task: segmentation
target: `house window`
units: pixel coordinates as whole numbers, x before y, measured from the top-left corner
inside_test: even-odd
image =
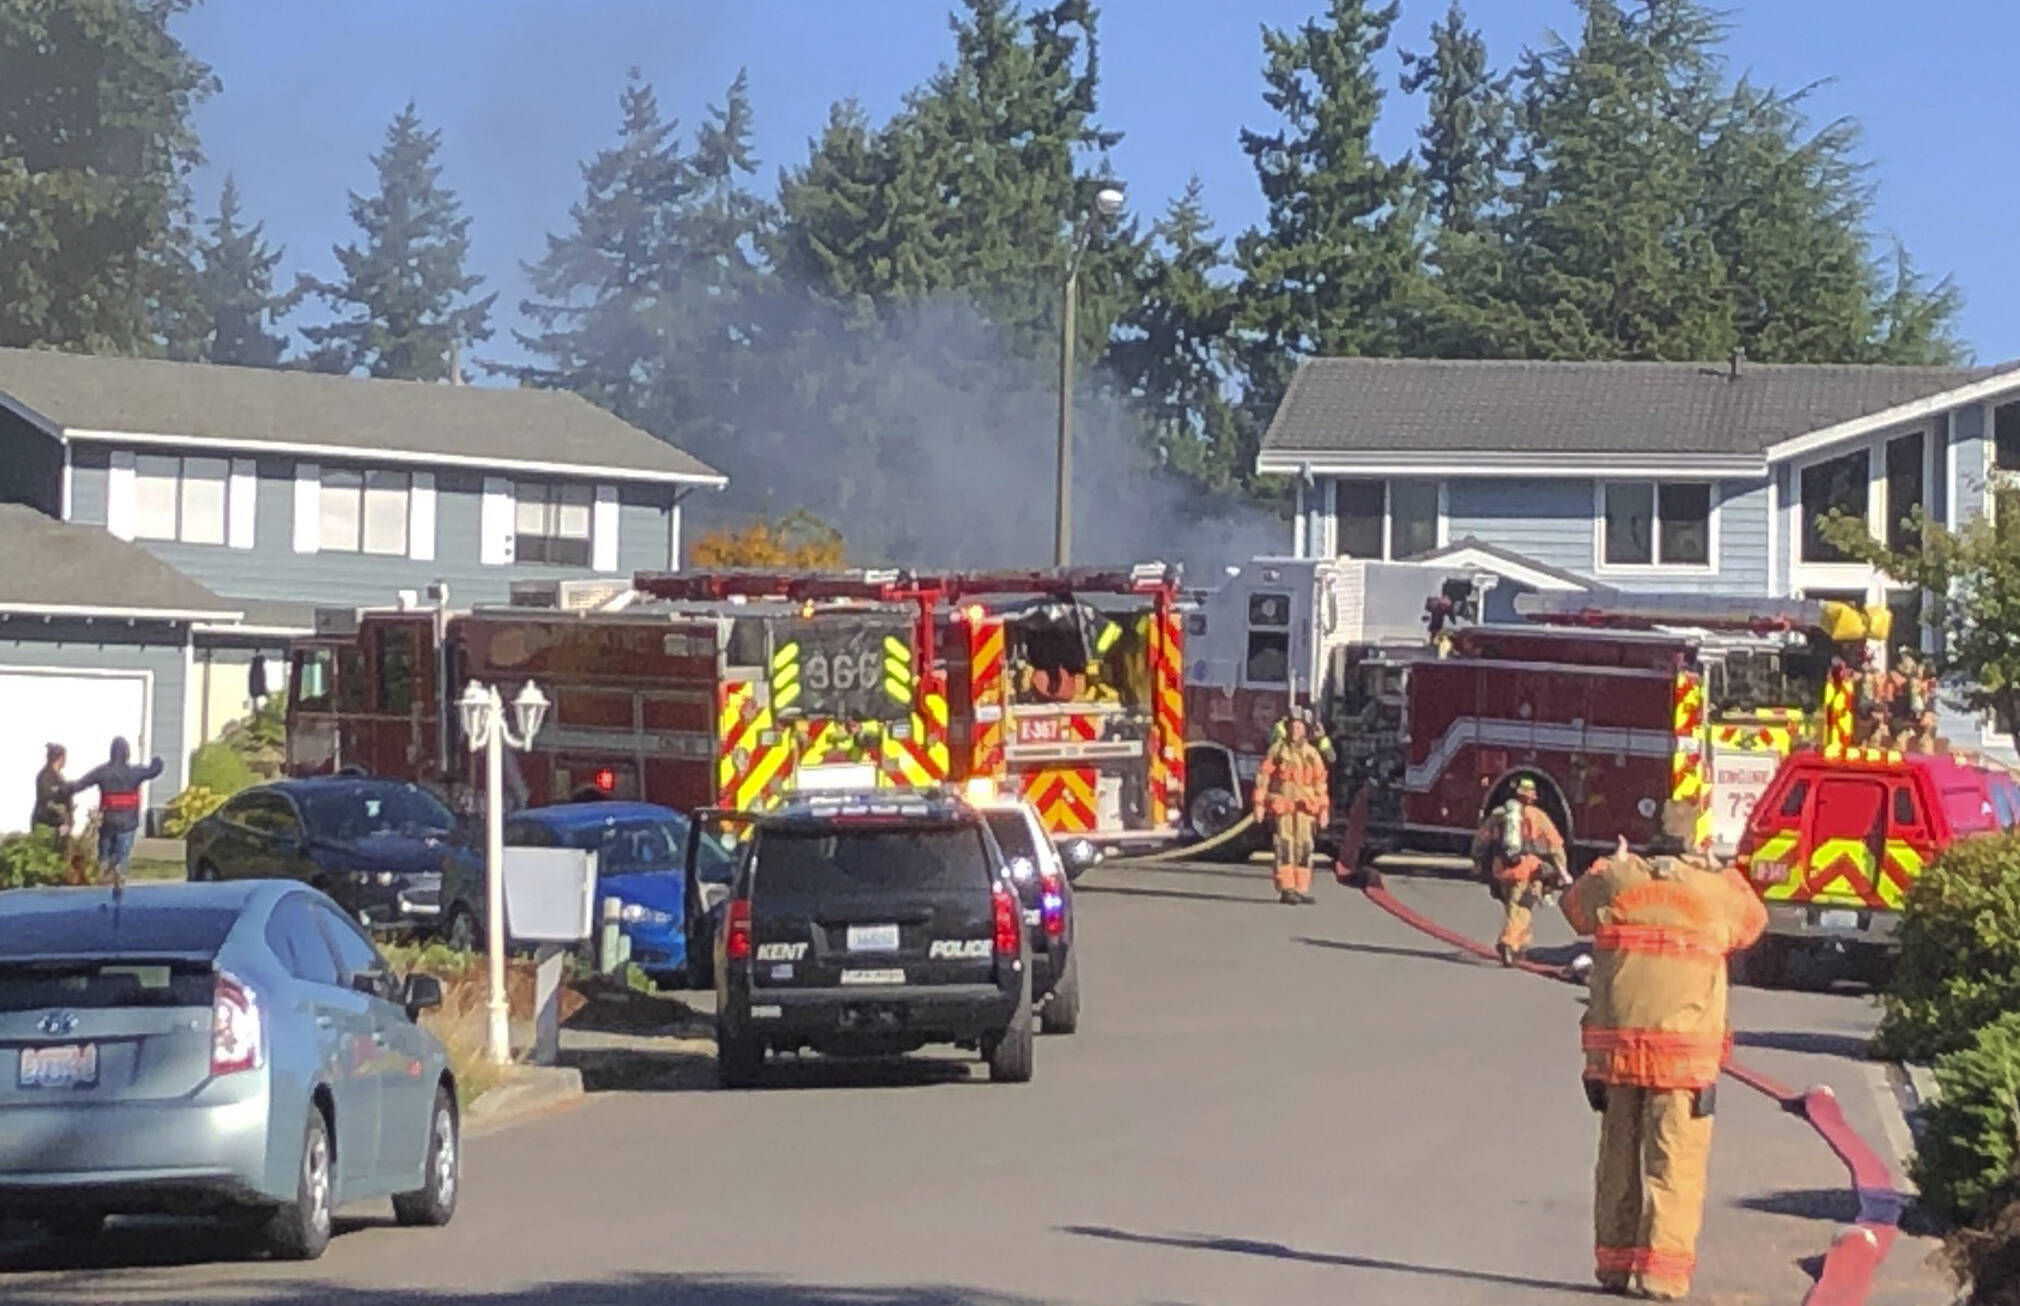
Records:
[[[1712,486],[1705,482],[1606,482],[1601,485],[1601,562],[1608,567],[1708,567],[1711,563],[1710,525],[1712,509]]]
[[[2009,471],[2020,471],[2020,400],[1996,406],[1993,417],[1994,455],[1996,468]]]
[[[1889,548],[1899,551],[1913,548],[1919,535],[1910,522],[1912,508],[1924,504],[1924,434],[1918,432],[1889,441],[1886,447],[1887,521],[1886,537]]]
[[[1398,560],[1432,552],[1439,544],[1441,486],[1437,481],[1409,480],[1349,479],[1335,481],[1335,555],[1368,560]]]
[[[227,537],[227,500],[229,480],[229,461],[225,459],[140,456],[134,459],[134,534],[137,538],[199,544],[225,544]]]
[[[1336,530],[1334,551],[1337,555],[1365,559],[1380,560],[1383,556],[1386,483],[1379,480],[1340,480],[1335,483],[1335,512]]]
[[[1429,553],[1438,547],[1439,487],[1436,482],[1408,480],[1389,482],[1389,538],[1391,559],[1405,559]]]
[[[327,468],[321,472],[319,504],[319,549],[334,552],[359,552],[375,555],[402,556],[407,553],[411,482],[409,473],[378,470],[363,471]]]
[[[1800,489],[1802,518],[1800,548],[1801,561],[1808,563],[1842,563],[1854,560],[1823,537],[1820,525],[1834,512],[1862,520],[1868,516],[1870,499],[1870,459],[1867,451],[1861,450],[1804,467],[1801,472]]]
[[[591,564],[593,488],[587,485],[520,482],[515,486],[515,555],[517,562],[584,567]]]

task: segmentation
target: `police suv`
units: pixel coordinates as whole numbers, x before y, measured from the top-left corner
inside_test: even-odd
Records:
[[[831,1055],[895,1055],[938,1043],[977,1049],[997,1082],[1027,1082],[1033,1069],[1033,1007],[1030,948],[1017,895],[984,817],[949,792],[884,790],[869,793],[803,796],[749,821],[714,946],[719,1078],[725,1087],[746,1087],[756,1079],[768,1051],[812,1050]]]

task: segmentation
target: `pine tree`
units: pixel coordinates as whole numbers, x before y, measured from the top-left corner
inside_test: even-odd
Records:
[[[188,175],[202,160],[190,115],[218,87],[215,77],[169,32],[170,23],[192,0],[0,0],[0,347],[33,346],[122,353],[154,353],[165,325],[180,312],[188,292]]]
[[[239,195],[234,176],[227,174],[220,194],[218,211],[208,222],[208,236],[198,244],[192,281],[194,309],[185,328],[176,332],[182,343],[171,343],[170,356],[221,364],[263,367],[279,367],[288,345],[287,336],[269,334],[264,326],[277,324],[298,301],[298,292],[274,293],[274,273],[285,251],[265,245],[263,222],[242,226]]]
[[[1578,0],[1586,19],[1578,46],[1559,44],[1528,61],[1517,77],[1523,84],[1518,186],[1508,232],[1515,249],[1511,304],[1485,308],[1514,338],[1502,342],[1510,353],[1543,358],[1707,359],[1724,357],[1737,342],[1729,310],[1725,265],[1701,221],[1701,144],[1717,103],[1719,20],[1693,0],[1647,0],[1628,13],[1617,0]]]
[[[1243,130],[1240,140],[1256,171],[1267,205],[1266,224],[1241,236],[1235,258],[1245,283],[1238,325],[1245,343],[1246,401],[1254,418],[1265,420],[1272,413],[1298,358],[1316,355],[1393,355],[1410,338],[1409,315],[1421,268],[1410,166],[1380,158],[1371,139],[1384,97],[1373,61],[1388,39],[1399,8],[1394,2],[1376,9],[1365,0],[1329,0],[1326,15],[1292,31],[1264,29],[1266,102],[1281,121],[1270,131]]]
[[[1158,461],[1206,491],[1223,493],[1247,482],[1256,450],[1243,442],[1229,391],[1231,331],[1237,304],[1235,290],[1225,277],[1224,241],[1212,235],[1200,180],[1196,175],[1151,230],[1152,239],[1136,281],[1136,302],[1124,313],[1109,354],[1109,369],[1150,427],[1150,441]]]
[[[350,194],[350,213],[363,234],[363,242],[333,248],[344,277],[340,283],[304,278],[302,288],[323,298],[340,316],[330,325],[302,328],[302,334],[316,347],[308,361],[318,370],[348,373],[363,369],[374,377],[439,381],[449,376],[452,354],[463,345],[489,338],[488,315],[496,294],[473,300],[469,296],[483,278],[465,271],[469,223],[454,192],[440,185],[441,166],[434,161],[442,135],[425,129],[411,100],[388,128],[385,147],[371,158],[378,173],[379,192],[371,197]]]
[[[544,362],[514,370],[522,383],[574,391],[629,420],[644,421],[671,348],[668,330],[679,314],[669,302],[669,286],[678,272],[681,213],[697,188],[693,171],[676,137],[677,124],[662,117],[655,93],[634,68],[619,98],[621,125],[618,143],[581,165],[584,194],[569,210],[573,229],[564,235],[548,235],[545,256],[524,268],[537,298],[524,301],[520,309],[539,329],[517,335],[522,347]]]
[[[1507,78],[1497,78],[1489,67],[1487,46],[1479,30],[1469,27],[1462,6],[1454,0],[1445,17],[1430,30],[1431,50],[1426,54],[1403,53],[1402,90],[1426,96],[1426,120],[1419,130],[1421,185],[1426,197],[1424,211],[1441,236],[1476,232],[1493,218],[1500,202],[1513,134]]]
[[[1872,343],[1875,362],[1909,365],[1958,365],[1969,361],[1969,351],[1956,335],[1956,320],[1963,306],[1963,294],[1949,276],[1932,285],[1917,273],[1905,247],[1896,239],[1878,282],[1878,311]]]
[[[780,221],[765,243],[770,264],[784,283],[857,313],[871,313],[919,279],[917,259],[901,259],[895,178],[899,167],[891,130],[877,131],[854,99],[835,103],[821,135],[811,144],[807,162],[781,172],[778,191]]]

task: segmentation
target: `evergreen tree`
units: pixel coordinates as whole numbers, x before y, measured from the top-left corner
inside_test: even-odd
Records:
[[[1426,54],[1403,53],[1402,90],[1426,97],[1426,120],[1419,130],[1419,159],[1425,212],[1441,236],[1475,232],[1492,220],[1499,205],[1512,139],[1512,114],[1506,78],[1497,78],[1490,70],[1487,47],[1479,31],[1468,26],[1462,6],[1454,0],[1445,17],[1431,29],[1431,50]]]
[[[1374,8],[1365,0],[1329,0],[1326,15],[1291,31],[1264,29],[1266,102],[1281,121],[1270,131],[1243,130],[1240,140],[1256,171],[1267,205],[1267,221],[1238,240],[1235,260],[1245,282],[1238,323],[1245,345],[1246,400],[1253,420],[1268,421],[1298,359],[1315,355],[1394,355],[1409,338],[1408,316],[1421,267],[1408,161],[1389,162],[1378,155],[1371,140],[1383,97],[1373,58],[1385,46],[1398,11],[1396,3]]]
[[[169,31],[170,22],[191,0],[0,0],[0,347],[34,346],[123,353],[154,352],[164,320],[177,314],[187,292],[187,174],[202,161],[190,119],[195,106],[216,90],[216,78]]]
[[[537,298],[522,302],[521,310],[539,329],[517,335],[522,346],[544,362],[514,370],[523,383],[574,391],[629,420],[644,422],[671,349],[670,328],[679,315],[668,300],[680,257],[681,213],[697,188],[693,171],[676,138],[677,124],[662,117],[653,89],[633,69],[619,98],[622,121],[618,143],[580,166],[585,193],[569,210],[573,227],[566,235],[548,235],[545,256],[524,268]]]
[[[434,161],[441,132],[425,130],[411,100],[388,128],[385,147],[371,158],[378,173],[379,192],[371,197],[350,194],[350,214],[364,235],[363,242],[333,248],[344,277],[340,283],[303,278],[302,290],[320,295],[340,316],[330,325],[302,328],[303,335],[316,347],[308,361],[318,370],[347,373],[363,369],[373,377],[438,381],[448,377],[452,354],[463,345],[489,338],[488,315],[496,294],[473,300],[469,296],[483,278],[465,271],[469,223],[454,192],[440,185],[441,166]]]
[[[1969,361],[1970,352],[1956,335],[1956,321],[1963,305],[1963,294],[1949,276],[1931,285],[1917,273],[1905,247],[1896,239],[1879,281],[1878,316],[1873,339],[1874,354],[1878,362],[1909,365],[1958,365]]]
[[[1213,235],[1197,175],[1155,225],[1136,282],[1136,301],[1119,321],[1117,338],[1110,348],[1109,369],[1150,426],[1150,441],[1158,461],[1206,491],[1223,493],[1248,482],[1256,450],[1244,441],[1229,394],[1231,332],[1236,308],[1236,292],[1225,276],[1224,242]]]
[[[892,137],[900,128],[875,130],[857,102],[847,99],[832,106],[824,132],[812,142],[806,163],[781,172],[778,185],[779,224],[766,243],[770,264],[784,283],[857,313],[870,313],[924,279],[920,260],[898,236],[897,147]]]
[[[263,223],[242,226],[236,180],[227,173],[220,195],[218,211],[208,222],[208,236],[198,244],[192,285],[194,312],[171,346],[171,356],[222,364],[263,367],[278,367],[288,346],[286,336],[269,334],[264,326],[277,324],[297,302],[298,292],[274,293],[274,273],[285,251],[265,245]]]

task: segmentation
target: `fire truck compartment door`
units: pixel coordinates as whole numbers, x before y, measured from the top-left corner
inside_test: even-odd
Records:
[[[1855,907],[1865,903],[1843,872],[1850,871],[1869,884],[1877,871],[1884,834],[1882,820],[1887,794],[1887,784],[1878,777],[1828,776],[1821,781],[1814,801],[1804,856],[1807,868],[1806,881],[1813,891],[1801,896],[1820,904],[1841,902]]]
[[[1721,749],[1714,752],[1711,769],[1712,781],[1711,799],[1713,852],[1729,856],[1745,833],[1753,808],[1772,780],[1784,758],[1778,752],[1731,749]]]

